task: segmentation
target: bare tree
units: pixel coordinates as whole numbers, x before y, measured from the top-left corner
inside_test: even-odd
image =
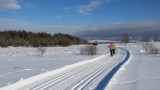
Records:
[[[88,45],[80,49],[80,53],[82,54],[89,55],[93,55],[97,54],[97,46],[95,45]]]
[[[127,33],[122,33],[122,37],[121,35],[122,40],[121,38],[122,43],[128,43],[129,41],[129,34]]]
[[[152,54],[158,54],[159,53],[159,49],[156,47],[155,47],[153,43],[155,42],[148,41],[150,42],[146,41],[144,41],[143,40],[142,45],[147,53]]]
[[[38,47],[38,51],[41,57],[43,56],[46,51],[46,48],[44,47]]]
[[[151,42],[142,42],[142,45],[146,52],[148,53],[150,49],[151,44],[149,43]]]
[[[159,49],[155,47],[153,48],[151,48],[150,53],[151,54],[158,54],[159,53]]]
[[[142,39],[142,45],[146,52],[149,53],[149,47],[151,46],[150,43],[150,38],[147,34],[143,36]]]

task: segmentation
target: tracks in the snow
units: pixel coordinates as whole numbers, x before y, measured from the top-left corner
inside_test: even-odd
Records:
[[[122,61],[125,56],[125,52],[124,50],[120,50],[118,54],[113,57],[107,57],[105,56],[101,59],[91,63],[85,64],[87,65],[80,66],[76,68],[63,73],[61,75],[54,77],[51,79],[39,85],[32,88],[30,89],[33,90],[81,90],[88,87],[89,83],[90,83],[95,79],[101,74],[105,72],[106,74],[110,72],[116,65]]]
[[[90,61],[86,63],[78,65],[77,64],[72,68],[66,69],[65,71],[55,74],[49,76],[42,79],[39,77],[42,80],[38,80],[31,83],[20,86],[16,85],[17,84],[13,85],[17,88],[17,87],[19,88],[15,90],[18,90],[53,90],[79,90],[88,89],[96,84],[95,81],[100,82],[101,79],[98,78],[103,77],[103,75],[107,75],[108,73],[112,71],[112,69],[120,63],[123,62],[127,52],[123,49],[120,49],[119,47],[118,52],[115,56],[111,57],[107,55],[107,56],[104,55],[97,59],[92,61]],[[6,90],[8,89],[4,89],[2,90]]]

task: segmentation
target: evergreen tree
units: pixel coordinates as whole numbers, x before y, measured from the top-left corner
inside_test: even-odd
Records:
[[[21,30],[17,31],[13,31],[10,30],[6,31],[0,31],[0,46],[6,47],[7,46],[31,46],[35,47],[44,46],[55,46],[59,45],[64,46],[68,46],[74,44],[82,44],[87,43],[87,41],[70,35],[69,34],[65,34],[59,33],[53,35],[43,32],[37,33],[29,32],[24,31],[26,30],[19,31]]]

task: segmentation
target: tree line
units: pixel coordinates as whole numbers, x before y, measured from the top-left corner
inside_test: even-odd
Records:
[[[63,46],[67,46],[75,44],[83,44],[87,43],[87,41],[83,39],[81,39],[77,37],[72,36],[68,34],[66,34],[58,33],[53,35],[43,32],[36,33],[32,32],[28,32],[24,30],[15,31],[9,30],[5,31],[0,31],[0,45],[1,47],[14,46],[16,47],[21,46],[30,46],[34,47],[45,46],[55,46],[59,45]]]

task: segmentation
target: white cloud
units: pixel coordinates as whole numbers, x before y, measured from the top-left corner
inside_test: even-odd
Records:
[[[0,18],[0,31],[3,30],[23,30],[37,32],[45,32],[53,34],[56,33],[65,33],[70,34],[75,33],[78,29],[78,32],[80,28],[77,26],[66,26],[50,25],[39,25],[31,23],[26,22],[13,19],[4,18]]]
[[[17,3],[19,2],[16,0],[0,0],[0,10],[19,10],[21,7],[21,5]]]
[[[110,3],[122,1],[123,0],[91,0],[91,2],[87,4],[83,5],[79,5],[73,8],[76,8],[77,12],[81,14],[87,15],[88,14],[92,14],[93,11],[99,7],[105,4],[110,4]],[[71,8],[70,7],[70,9],[71,9]]]
[[[160,22],[158,21],[150,21],[146,22],[148,21],[142,22],[119,22],[111,23],[105,24],[107,23],[102,24],[90,25],[72,25],[64,26],[66,25],[61,26],[55,25],[38,25],[30,23],[17,20],[13,19],[4,18],[0,18],[0,30],[24,30],[36,32],[45,32],[53,34],[56,33],[60,33],[73,34],[73,36],[76,32],[76,34],[80,32],[91,31],[96,31],[100,33],[102,33],[101,30],[109,31],[116,30],[114,31],[118,32],[122,30],[128,30],[128,32],[133,31],[133,30],[136,31],[136,30],[139,31],[139,30],[144,31],[149,31],[160,30]]]
[[[83,14],[91,14],[93,10],[102,5],[104,2],[103,0],[92,0],[89,4],[85,5],[81,5],[77,6],[77,12]]]
[[[36,7],[34,5],[30,4],[26,4],[25,7],[27,8],[36,9]]]
[[[136,30],[150,31],[148,30],[160,30],[160,22],[158,21],[148,21],[142,22],[144,21],[140,22],[142,21],[139,21],[135,22],[116,22],[108,24],[104,24],[98,25],[92,28],[92,30],[117,30],[118,31],[124,29],[128,30],[129,33],[131,30],[137,31]]]

